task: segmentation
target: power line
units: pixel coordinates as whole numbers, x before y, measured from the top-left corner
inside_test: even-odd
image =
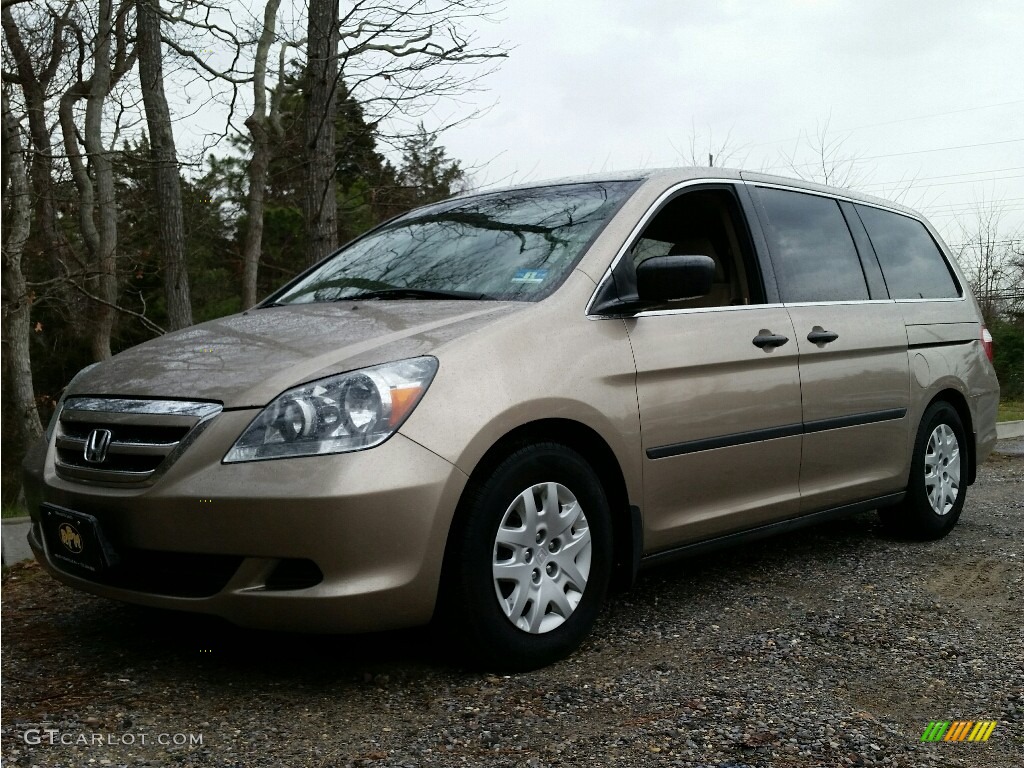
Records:
[[[1007,176],[994,177],[983,179],[939,182],[928,184],[917,184],[912,178],[903,182],[890,182],[866,185],[862,188],[866,189],[883,188],[887,186],[897,185],[901,183],[907,184],[909,188],[914,189],[953,185],[961,185],[975,183],[982,183],[992,181],[1007,180],[1020,178],[1024,178],[1024,174],[1019,174]]]
[[[974,211],[971,208],[966,210],[940,212],[927,214],[927,218],[931,219],[942,218],[969,218]],[[1019,205],[1004,209],[1008,211],[1013,212],[1024,210],[1024,205]],[[1008,225],[1007,229],[1012,228]]]
[[[1024,138],[1011,139],[964,145],[959,145],[901,152],[867,156],[851,157],[849,163],[857,163],[870,160],[897,157],[974,148],[1024,142]],[[791,165],[781,165],[771,166],[771,168],[816,167],[821,164],[820,160],[813,162]]]
[[[933,213],[928,213],[927,216],[930,219],[945,217],[952,217],[965,216],[973,212],[974,208],[966,208],[968,209]],[[1008,212],[1014,212],[1024,210],[1024,204],[1020,205],[1008,206],[1001,209],[1001,211]]]
[[[864,129],[934,118],[1005,106],[1009,106],[1017,104],[1024,103],[1023,99],[993,104],[982,105],[944,112],[910,117],[863,125],[835,131],[836,134],[847,134]],[[789,138],[757,143],[748,146],[755,147],[766,146],[804,139],[804,135]]]
[[[1000,239],[1002,240],[988,241],[984,242],[983,245],[988,246],[1000,247],[1007,246],[1012,246],[1018,243],[1024,243],[1024,240],[1018,239]],[[958,243],[946,243],[952,249],[957,249],[961,248],[972,247],[979,244],[972,241],[966,241]]]
[[[918,206],[923,210],[928,210],[939,211],[945,209],[958,209],[973,210],[979,206],[973,203],[959,202],[961,203],[934,204],[932,205],[924,205]],[[1005,209],[1004,203],[1024,201],[1024,197],[1015,197],[1013,198],[1004,198],[994,203],[994,207],[1000,212]]]
[[[941,179],[959,178],[966,176],[974,176],[995,173],[1005,173],[1011,171],[1024,170],[1024,166],[1012,166],[1010,167],[964,172],[924,177],[912,177],[886,182],[877,182],[865,186],[869,187],[884,186],[889,184],[910,183],[915,184],[920,181],[931,181]]]
[[[923,212],[927,213],[929,217],[939,215],[967,215],[977,213],[977,209],[971,206],[966,206],[961,208],[941,209],[937,209],[933,210],[923,209]],[[1006,206],[1001,209],[1001,212],[1019,210],[1024,208],[1024,204],[1017,203],[1012,206]]]

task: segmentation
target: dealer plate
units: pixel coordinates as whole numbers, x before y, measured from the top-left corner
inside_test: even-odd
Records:
[[[117,563],[117,556],[105,537],[101,526],[97,518],[91,515],[44,503],[41,507],[42,526],[48,553],[58,564],[93,573],[99,573]]]

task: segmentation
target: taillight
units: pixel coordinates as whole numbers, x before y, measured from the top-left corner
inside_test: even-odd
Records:
[[[993,361],[994,350],[993,343],[993,337],[984,324],[981,328],[981,332],[980,339],[985,353],[990,362]]]

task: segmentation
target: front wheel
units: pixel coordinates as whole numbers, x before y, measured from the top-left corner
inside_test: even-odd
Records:
[[[448,635],[471,661],[497,670],[520,671],[544,666],[573,652],[593,626],[606,591],[611,570],[612,548],[609,507],[601,482],[584,458],[568,447],[547,442],[522,448],[503,460],[483,482],[468,490],[465,522],[452,534],[441,618]]]
[[[883,522],[896,532],[909,538],[931,540],[942,538],[950,532],[957,523],[965,502],[967,486],[968,453],[965,433],[959,414],[949,403],[940,401],[932,404],[924,414],[916,438],[906,499],[900,504],[880,511]]]

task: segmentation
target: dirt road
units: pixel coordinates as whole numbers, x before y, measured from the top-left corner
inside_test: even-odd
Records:
[[[196,616],[160,613],[102,601],[59,586],[32,564],[3,574],[2,757],[7,766],[461,766],[465,765],[778,766],[1020,766],[1024,761],[1024,640],[1020,623],[1024,596],[1024,456],[997,456],[982,469],[958,528],[944,541],[917,545],[885,538],[871,514],[645,573],[632,591],[614,598],[590,641],[568,661],[533,673],[510,677],[461,671],[442,661],[423,630],[365,637],[310,637],[249,632]],[[929,721],[998,720],[988,742],[920,742]]]

